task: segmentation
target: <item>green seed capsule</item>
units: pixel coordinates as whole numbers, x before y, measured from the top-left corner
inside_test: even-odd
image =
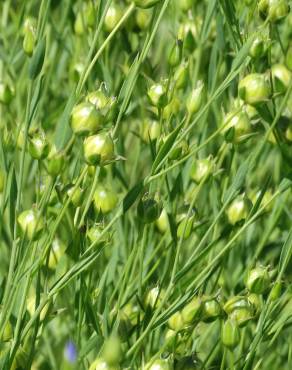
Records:
[[[109,99],[100,88],[99,90],[89,93],[86,97],[86,101],[92,104],[96,107],[97,110],[101,110],[105,109],[108,105],[109,103]]]
[[[288,49],[286,54],[285,61],[286,65],[291,72],[292,68],[292,45],[291,43]]]
[[[154,308],[160,305],[165,294],[165,291],[157,286],[155,286],[147,292],[146,296],[144,301],[145,305],[153,309]]]
[[[250,120],[246,112],[244,111],[240,111],[242,112],[232,112],[228,113],[224,119],[223,124],[224,127],[221,134],[225,134],[226,140],[234,143],[238,143],[242,141],[244,139],[245,135],[247,135],[252,132],[250,131],[252,130]]]
[[[23,48],[24,52],[29,56],[32,56],[35,47],[36,41],[37,24],[37,20],[33,18],[27,18],[24,23],[24,31]]]
[[[167,121],[169,121],[172,116],[174,116],[178,115],[181,107],[181,103],[180,99],[176,96],[174,96],[170,102],[164,107],[162,117]]]
[[[99,244],[106,242],[108,242],[110,238],[110,234],[108,233],[107,233],[102,236],[101,235],[103,231],[103,227],[99,224],[96,224],[87,230],[86,235],[90,242],[92,243],[96,243],[97,242]]]
[[[86,32],[88,28],[93,27],[95,23],[95,11],[94,4],[91,2],[86,2],[85,4],[84,2],[82,9],[77,14],[74,25],[74,30],[76,34],[81,36],[82,35]]]
[[[82,204],[83,198],[83,190],[79,187],[76,188],[73,184],[72,187],[71,185],[67,191],[67,192],[68,197],[71,197],[71,202],[76,208],[80,206]]]
[[[227,210],[227,214],[228,220],[230,224],[234,225],[237,223],[246,219],[252,207],[252,204],[250,200],[244,195],[240,195],[233,201]]]
[[[272,301],[274,301],[278,300],[281,295],[282,291],[282,283],[280,282],[276,282],[273,286],[272,288],[269,296]]]
[[[104,214],[108,213],[113,210],[116,206],[118,202],[118,197],[115,191],[101,185],[99,185],[96,190],[94,194],[94,205],[97,212],[100,212]]]
[[[49,174],[53,177],[55,177],[59,175],[62,171],[64,167],[65,161],[65,157],[63,152],[58,152],[55,146],[53,146],[48,156],[47,163],[47,170]]]
[[[142,130],[142,137],[145,142],[148,143],[151,141],[149,140],[153,141],[160,137],[161,130],[159,122],[155,120],[154,120],[147,119],[143,121]]]
[[[225,321],[222,327],[221,334],[221,340],[223,345],[232,350],[236,348],[239,343],[240,339],[240,336],[239,329],[236,322],[234,320],[228,319],[229,320]]]
[[[285,65],[281,64],[276,64],[272,66],[271,70],[273,82],[273,88],[274,92],[281,94],[284,94],[287,90],[292,80],[292,73]]]
[[[21,230],[29,240],[33,240],[34,241],[39,239],[43,230],[45,226],[44,220],[42,216],[34,209],[30,209],[30,210],[23,211],[18,217],[18,222],[20,226]]]
[[[249,291],[253,293],[260,294],[264,293],[268,288],[270,285],[270,277],[267,268],[262,266],[259,266],[249,271],[248,274],[246,282],[246,286]]]
[[[143,31],[147,29],[149,27],[151,20],[152,14],[152,10],[148,9],[144,9],[138,8],[135,13],[135,18],[136,26],[137,26],[139,30]]]
[[[168,102],[167,91],[165,82],[161,83],[160,83],[152,85],[148,91],[148,96],[152,105],[158,108],[162,108],[166,106]]]
[[[13,337],[13,329],[11,324],[9,320],[5,325],[3,333],[1,340],[1,341],[5,342],[10,341]]]
[[[254,319],[254,313],[252,307],[248,307],[250,308],[240,308],[236,309],[229,315],[230,319],[231,319],[236,322],[239,327],[242,327],[246,325],[250,320]]]
[[[211,174],[214,165],[213,164],[211,157],[208,158],[196,160],[192,166],[191,169],[191,174],[190,174],[192,181],[193,179],[196,183],[200,183],[206,175]]]
[[[158,359],[153,362],[147,365],[146,365],[145,369],[148,370],[172,370],[173,368],[172,364],[171,364],[170,360],[165,359]]]
[[[248,300],[251,305],[252,305],[253,309],[254,315],[257,316],[259,315],[262,309],[263,305],[262,299],[260,295],[253,293],[249,293],[247,297]]]
[[[162,208],[160,203],[155,199],[146,195],[141,198],[138,204],[137,209],[137,213],[139,218],[145,223],[151,223],[157,220],[162,212]]]
[[[160,2],[162,0],[134,0],[134,4],[138,7],[142,8],[146,9],[144,8],[149,8],[154,6]]]
[[[177,67],[180,63],[182,59],[183,45],[183,44],[182,40],[177,39],[173,47],[170,52],[168,59],[168,62],[171,67]]]
[[[177,2],[180,9],[187,12],[188,11],[191,9],[196,1],[192,0],[178,0]]]
[[[180,238],[186,239],[189,238],[192,232],[193,226],[196,216],[195,214],[188,217],[186,213],[182,218],[180,218],[179,224],[177,228],[177,237]]]
[[[230,318],[234,321],[235,321],[238,326],[241,327],[247,324],[247,322],[254,318],[254,308],[252,304],[250,302],[247,297],[241,296],[237,296],[230,298],[225,304],[223,308],[224,310]]]
[[[202,301],[201,297],[194,297],[183,309],[181,314],[182,316],[183,321],[186,326],[193,324],[194,322],[200,318],[200,316],[202,309]]]
[[[249,51],[249,54],[252,58],[257,59],[262,58],[267,52],[267,40],[265,40],[263,36],[258,36],[253,42]]]
[[[122,353],[121,342],[118,336],[113,335],[106,340],[104,344],[104,349],[103,347],[102,355],[104,359],[109,365],[113,366],[118,365],[122,358]]]
[[[61,239],[55,238],[52,243],[52,246],[50,251],[48,263],[48,267],[52,270],[55,270],[60,260],[64,254],[66,249],[66,245],[60,240]]]
[[[117,365],[112,366],[106,362],[103,358],[98,358],[90,365],[89,370],[120,370],[120,367]]]
[[[85,161],[90,165],[103,165],[110,161],[114,158],[114,143],[112,139],[109,134],[104,133],[100,133],[92,136],[90,136],[85,139],[83,144]]]
[[[167,213],[165,209],[163,209],[159,217],[156,221],[156,223],[155,223],[158,229],[161,233],[166,233],[169,229],[169,221]]]
[[[214,298],[209,298],[211,299],[205,299],[203,300],[202,311],[202,320],[207,323],[212,322],[219,318],[222,314],[222,310],[220,305],[218,301]]]
[[[188,82],[189,78],[189,66],[188,62],[184,62],[175,70],[174,77],[175,85],[176,89],[184,89],[186,86]]]
[[[202,106],[203,103],[205,98],[205,89],[204,82],[200,80],[199,80],[196,85],[195,87],[191,92],[187,99],[186,105],[188,113],[191,116],[199,111]]]
[[[225,303],[225,304],[223,308],[224,310],[227,314],[231,314],[234,310],[244,308],[249,308],[251,307],[249,302],[247,298],[244,296],[235,296],[231,298]]]
[[[289,3],[287,0],[260,0],[258,6],[259,12],[261,17],[264,19],[269,18],[267,19],[271,22],[276,22],[285,17],[288,15],[290,10]]]
[[[94,134],[100,127],[103,123],[104,119],[100,112],[96,109],[94,105],[88,102],[82,103],[74,107],[71,117],[71,127],[73,131],[76,135],[87,135]]]
[[[28,150],[32,158],[39,160],[46,158],[48,156],[50,149],[50,145],[46,138],[45,133],[41,130],[37,130],[32,133],[30,133],[29,137],[28,146]]]
[[[0,103],[1,103],[5,105],[9,105],[12,100],[14,96],[14,89],[13,89],[7,84],[1,81],[0,82]]]
[[[238,89],[240,98],[246,103],[252,105],[256,105],[268,101],[271,95],[271,89],[269,81],[267,76],[262,74],[254,73],[249,75],[248,75],[239,82]]]
[[[104,27],[106,31],[110,33],[115,27],[123,16],[123,11],[121,7],[117,4],[113,4],[109,7],[104,20]]]
[[[169,318],[168,323],[169,328],[177,332],[178,332],[184,329],[184,323],[181,312],[179,312],[179,311],[175,313]]]

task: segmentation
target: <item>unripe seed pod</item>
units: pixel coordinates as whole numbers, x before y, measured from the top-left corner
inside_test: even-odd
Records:
[[[113,4],[109,7],[104,20],[104,27],[107,32],[111,32],[119,22],[123,15],[123,11],[120,5],[111,3]]]
[[[273,286],[272,288],[269,296],[272,301],[274,301],[278,300],[281,295],[282,291],[282,283],[280,282],[276,282]]]
[[[270,285],[270,277],[267,268],[262,266],[259,266],[250,270],[248,273],[246,281],[246,286],[249,291],[253,293],[260,294],[264,293],[268,288]]]
[[[82,204],[83,198],[83,190],[79,187],[76,188],[73,184],[72,187],[71,185],[67,191],[68,198],[69,197],[71,197],[72,195],[71,202],[76,208],[80,206]]]
[[[267,17],[270,22],[276,22],[284,17],[288,15],[290,9],[289,4],[287,0],[260,0],[258,6],[259,12],[261,17],[265,19],[266,19]]]
[[[195,214],[188,217],[186,213],[180,220],[179,224],[177,228],[177,237],[180,238],[186,239],[190,237],[193,227],[194,221],[196,216]]]
[[[138,7],[142,8],[146,9],[144,8],[149,8],[154,6],[160,2],[162,0],[134,0],[134,4]]]
[[[184,329],[184,323],[181,312],[179,312],[179,311],[175,313],[169,318],[168,323],[169,328],[177,332],[178,332]]]
[[[5,105],[9,105],[12,100],[14,96],[14,89],[13,89],[6,83],[2,81],[0,81],[0,103],[1,103]]]
[[[145,370],[172,370],[173,368],[172,364],[171,364],[170,360],[166,359],[158,359],[153,362],[147,365],[146,364]]]
[[[98,358],[90,365],[89,370],[120,370],[120,367],[118,365],[114,366],[110,366],[103,358]]]
[[[0,172],[0,193],[2,193],[4,189],[5,185],[5,178],[6,178],[5,174],[1,169]]]
[[[218,301],[214,298],[209,298],[211,299],[205,299],[203,300],[202,311],[202,320],[207,323],[215,321],[217,318],[221,317],[222,313],[222,310],[220,305]]]
[[[221,334],[221,340],[223,345],[232,350],[238,346],[240,340],[240,336],[239,329],[236,322],[233,320],[227,319],[229,320],[225,321],[222,327]]]
[[[63,169],[64,167],[65,161],[65,157],[63,152],[58,152],[55,146],[53,146],[48,156],[47,165],[47,170],[49,174],[53,177],[55,177],[59,175]]]
[[[243,296],[235,296],[231,298],[225,303],[223,308],[224,310],[227,314],[231,314],[234,310],[244,308],[250,308],[251,306],[247,298]]]
[[[48,263],[48,267],[53,270],[55,269],[61,258],[64,254],[66,249],[66,245],[60,240],[61,239],[55,238],[52,243],[52,246],[50,252]]]
[[[46,158],[48,156],[50,149],[50,145],[46,138],[45,133],[41,130],[36,130],[36,131],[30,134],[29,133],[28,150],[29,152],[32,157],[33,158],[39,160]]]
[[[156,223],[155,223],[158,229],[161,233],[164,233],[168,231],[169,229],[169,222],[167,213],[165,209],[163,209],[159,217],[156,221]]]
[[[281,64],[276,64],[272,66],[271,70],[273,82],[273,88],[274,92],[281,94],[284,94],[287,90],[292,80],[292,73],[285,65]]]
[[[140,200],[137,207],[137,213],[139,218],[145,223],[151,223],[157,220],[162,212],[162,208],[160,203],[156,199],[151,197],[147,195],[144,195]]]
[[[171,116],[175,116],[179,113],[181,105],[181,103],[178,97],[176,96],[174,96],[170,102],[164,107],[162,116],[166,121],[170,120]]]
[[[189,66],[188,62],[185,62],[178,66],[179,67],[175,70],[174,77],[175,85],[176,89],[181,89],[185,88],[189,78]]]
[[[140,8],[136,10],[135,15],[135,21],[138,28],[142,31],[146,30],[149,26],[151,21],[152,11],[153,10],[146,9],[142,9]]]
[[[200,318],[200,316],[202,309],[202,301],[201,297],[194,297],[183,309],[181,313],[184,324],[188,326],[189,325],[193,324],[194,322]]]
[[[94,4],[90,1],[91,2],[86,2],[84,3],[82,8],[77,14],[74,25],[74,30],[77,35],[82,35],[86,32],[87,28],[93,27],[95,23],[95,11]]]
[[[247,298],[250,304],[252,305],[253,309],[254,315],[257,316],[259,315],[262,309],[263,305],[263,303],[260,295],[253,293],[249,293],[251,294],[248,294]]]
[[[167,92],[166,85],[166,81],[161,82],[163,83],[159,83],[152,85],[148,91],[148,96],[150,100],[152,105],[158,108],[162,108],[166,106],[168,102]]]
[[[109,365],[113,366],[118,365],[122,358],[122,352],[121,343],[120,339],[116,336],[113,335],[105,341],[104,346],[102,353],[102,355],[104,359]]]
[[[97,212],[100,212],[104,214],[108,213],[113,210],[116,206],[118,202],[118,197],[115,191],[112,190],[101,185],[99,185],[95,191],[94,196],[94,205]]]
[[[103,123],[104,119],[100,112],[96,109],[94,105],[88,102],[82,103],[74,107],[71,117],[71,127],[73,131],[76,135],[87,135],[94,134],[100,127]]]
[[[36,310],[36,296],[35,292],[32,292],[27,299],[26,304],[26,308],[31,317],[33,316]],[[47,303],[43,308],[40,313],[40,321],[43,321],[45,318],[48,312],[50,307],[50,303]],[[41,302],[43,298],[43,294],[41,294],[40,296],[40,300]]]
[[[203,81],[199,80],[196,85],[195,87],[191,92],[187,99],[186,105],[188,113],[191,116],[199,111],[204,101],[205,95],[205,86]]]
[[[173,47],[170,52],[168,59],[168,62],[171,67],[177,67],[180,63],[182,59],[183,45],[183,44],[182,40],[177,39]]]
[[[240,98],[246,103],[252,105],[256,105],[268,101],[271,95],[271,89],[269,81],[267,76],[262,74],[254,73],[248,75],[239,82],[238,89]]]
[[[176,3],[178,3],[180,9],[184,11],[187,11],[191,9],[193,5],[196,1],[192,0],[180,0]]]
[[[244,195],[240,195],[233,201],[227,210],[227,214],[228,220],[230,224],[234,225],[237,223],[246,219],[252,207],[252,204],[250,200]]]
[[[18,217],[18,222],[23,233],[29,240],[33,240],[34,241],[40,238],[42,232],[45,226],[44,220],[42,216],[34,209],[30,209],[30,210],[23,211]]]
[[[250,320],[254,319],[254,314],[252,306],[244,308],[238,308],[232,311],[229,316],[230,318],[231,319],[236,322],[239,327],[242,327],[246,325]]]
[[[102,225],[96,224],[87,230],[86,235],[89,240],[92,243],[96,243],[97,241],[97,245],[105,242],[109,241],[110,237],[110,235],[111,234],[107,233],[102,236],[101,236],[103,229]]]
[[[225,134],[226,139],[234,143],[238,143],[244,139],[245,135],[248,135],[251,131],[252,130],[250,121],[248,116],[246,112],[244,111],[240,111],[242,112],[232,112],[228,113],[224,119],[223,125],[224,127],[222,131],[223,134]]]
[[[6,342],[12,339],[13,337],[13,331],[12,326],[10,322],[11,321],[8,321],[5,326],[4,329],[3,334],[1,338],[2,343],[3,342]]]
[[[267,52],[267,45],[268,41],[263,38],[265,37],[261,36],[258,36],[253,42],[250,48],[249,53],[249,54],[252,58],[257,59],[262,58]]]
[[[192,166],[191,169],[191,174],[190,174],[192,181],[193,179],[196,183],[200,183],[205,176],[207,176],[207,174],[211,174],[214,165],[213,164],[211,157],[208,158],[196,160]]]
[[[24,32],[23,49],[25,53],[29,56],[32,56],[35,47],[36,41],[37,23],[36,19],[32,18],[27,18],[24,23]]]
[[[143,121],[143,129],[142,136],[143,140],[147,143],[149,143],[150,140],[153,141],[160,137],[161,130],[159,122],[155,120],[145,119],[147,120]]]
[[[288,49],[286,54],[285,61],[286,65],[291,72],[292,68],[292,45],[291,43]]]
[[[95,135],[87,137],[84,141],[83,145],[85,161],[90,165],[103,165],[107,163],[105,162],[111,161],[114,157],[114,143],[112,139],[109,134],[105,133],[100,133]]]
[[[109,99],[100,88],[99,90],[89,93],[86,97],[86,101],[92,104],[96,107],[97,110],[102,110],[107,107],[108,103],[109,103]]]

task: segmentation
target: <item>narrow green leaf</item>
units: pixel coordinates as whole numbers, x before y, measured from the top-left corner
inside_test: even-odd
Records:
[[[131,207],[135,202],[141,193],[144,187],[144,182],[142,181],[137,184],[128,192],[123,201],[123,213],[125,214]]]

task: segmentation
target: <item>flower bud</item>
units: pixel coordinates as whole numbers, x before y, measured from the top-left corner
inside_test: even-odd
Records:
[[[85,138],[83,145],[84,151],[84,157],[86,162],[90,165],[103,165],[107,163],[105,162],[111,161],[114,157],[114,143],[112,139],[109,134],[105,133],[101,133]]]
[[[188,218],[187,213],[180,218],[179,224],[177,228],[177,237],[180,238],[186,239],[190,237],[193,227],[194,222],[196,215],[197,214],[190,215]]]
[[[0,81],[0,103],[1,103],[5,105],[9,105],[12,100],[14,96],[14,89],[13,89],[6,83],[2,81]]]
[[[175,85],[176,89],[181,89],[185,88],[189,78],[189,66],[188,62],[183,62],[182,64],[178,66],[179,67],[175,70],[174,77]]]
[[[104,119],[100,112],[97,110],[93,104],[86,102],[87,103],[82,103],[74,107],[71,117],[71,127],[73,131],[76,135],[87,135],[94,134],[100,127],[103,123]]]
[[[160,2],[162,0],[134,0],[134,4],[138,7],[142,8],[146,9],[144,8],[149,8],[154,6]]]
[[[224,119],[223,125],[224,127],[222,131],[223,135],[224,133],[227,140],[228,141],[230,141],[234,143],[238,143],[243,140],[245,136],[249,134],[251,131],[251,124],[248,116],[246,112],[244,111],[240,111],[242,112],[232,112],[228,113]]]
[[[291,72],[292,68],[292,45],[291,43],[288,49],[286,54],[285,61],[286,65]]]
[[[276,22],[286,16],[287,16],[290,10],[289,3],[287,0],[260,0],[258,6],[259,12],[261,17],[264,19],[268,18],[269,22]]]
[[[36,295],[34,291],[32,292],[31,292],[27,299],[26,304],[26,308],[31,317],[33,316],[36,310]],[[40,313],[40,321],[43,321],[45,318],[48,312],[50,307],[50,303],[47,303],[43,308]],[[41,302],[44,296],[41,292],[40,297],[40,302]]]
[[[77,14],[74,25],[74,30],[77,35],[83,35],[86,31],[89,28],[94,26],[95,22],[95,10],[94,5],[90,0],[89,2],[85,2],[82,7],[82,8]]]
[[[191,169],[191,174],[190,174],[192,181],[193,179],[196,183],[200,183],[204,177],[208,174],[211,174],[213,167],[213,163],[211,157],[208,158],[196,160],[192,166]]]
[[[154,361],[147,365],[146,364],[145,370],[172,370],[173,368],[173,367],[169,359],[158,359]]]
[[[222,310],[220,305],[218,301],[214,298],[208,298],[203,300],[202,311],[202,320],[207,323],[215,321],[217,318],[221,317],[222,313]]]
[[[202,301],[201,297],[194,297],[183,309],[181,313],[182,318],[185,325],[190,325],[200,318],[200,316],[202,309]]]
[[[160,203],[156,199],[151,197],[147,195],[144,195],[140,200],[137,207],[137,213],[139,218],[145,223],[151,223],[157,220],[162,212],[162,208]]]
[[[168,59],[168,62],[171,67],[177,67],[180,63],[182,59],[183,44],[182,40],[177,39],[173,47],[170,52]]]
[[[292,73],[285,65],[281,64],[276,64],[272,66],[271,70],[273,82],[273,88],[274,92],[281,94],[284,94],[287,90],[292,80]]]
[[[184,49],[191,53],[195,50],[196,45],[196,41],[199,36],[199,32],[198,28],[200,28],[192,21],[188,21],[186,22],[181,24],[179,29],[178,32],[178,39],[182,40],[184,45]]]
[[[162,108],[166,106],[168,102],[167,91],[166,85],[165,81],[163,82],[152,85],[148,91],[148,96],[153,106],[157,107],[158,108]]]
[[[161,233],[164,233],[168,231],[169,229],[169,222],[167,213],[165,209],[163,209],[159,217],[156,221],[156,223],[155,223],[158,229]]]
[[[256,105],[268,101],[271,95],[271,89],[269,81],[267,76],[262,74],[254,73],[248,75],[239,82],[238,89],[240,98],[245,101],[245,103],[252,105]]]
[[[28,149],[29,152],[32,157],[33,158],[39,160],[46,158],[48,156],[50,149],[50,145],[46,138],[45,133],[41,130],[38,129],[33,132],[29,134]]]
[[[11,324],[10,321],[8,321],[5,326],[4,329],[3,334],[1,338],[1,341],[4,342],[10,341],[13,337],[13,329]]]
[[[270,292],[270,294],[269,296],[272,301],[274,301],[278,300],[281,295],[282,291],[282,284],[279,280],[279,282],[275,282],[275,283],[272,288]]]
[[[164,107],[162,115],[165,120],[168,122],[173,115],[175,117],[179,112],[181,107],[181,103],[178,97],[176,96],[174,96],[168,104]]]
[[[221,334],[221,338],[222,344],[231,350],[232,350],[238,346],[240,339],[239,327],[238,329],[237,323],[233,320],[229,319],[225,321],[222,327]]]
[[[262,309],[263,305],[262,299],[260,295],[253,293],[249,293],[247,297],[248,301],[251,305],[252,306],[254,315],[257,316],[259,315]]]
[[[113,366],[118,364],[121,361],[122,355],[121,341],[118,337],[113,335],[106,340],[104,344],[104,349],[103,347],[102,355],[104,359],[108,364]]]
[[[64,254],[66,249],[66,245],[60,240],[61,239],[55,238],[52,243],[52,246],[50,251],[48,263],[48,267],[53,270],[55,269],[61,258]]]
[[[179,312],[179,311],[175,313],[169,318],[168,323],[169,328],[177,332],[178,332],[184,329],[184,324],[181,312]]]
[[[247,217],[252,207],[252,204],[250,200],[243,194],[243,195],[238,196],[231,204],[227,210],[227,214],[228,220],[231,225],[234,225],[241,221],[245,220]]]
[[[23,211],[18,217],[18,222],[23,233],[29,240],[33,240],[34,241],[40,238],[42,232],[45,226],[44,220],[42,216],[34,209],[30,209],[30,210]]]
[[[101,185],[99,185],[95,191],[94,196],[94,205],[97,212],[100,212],[104,214],[108,213],[113,210],[116,206],[118,202],[118,197],[115,191]]]
[[[267,268],[262,266],[259,266],[249,271],[247,277],[246,282],[246,286],[249,291],[253,293],[260,294],[264,293],[268,288],[270,285],[270,277]]]
[[[68,197],[73,197],[71,198],[71,202],[76,208],[78,207],[82,204],[83,198],[83,190],[79,187],[76,188],[75,185],[71,185],[67,191],[67,193]]]
[[[203,103],[205,96],[205,89],[204,82],[200,80],[199,80],[196,85],[194,89],[191,92],[187,99],[186,105],[188,113],[191,116],[199,111]]]
[[[158,306],[159,306],[165,294],[165,291],[157,286],[156,286],[147,292],[145,299],[145,305],[153,309]]]
[[[112,3],[108,9],[104,21],[104,27],[106,31],[110,33],[115,27],[123,16],[123,11],[120,5]]]
[[[29,56],[32,56],[35,46],[36,43],[37,23],[36,19],[32,18],[27,18],[24,23],[24,32],[23,49],[25,53]]]
[[[158,121],[154,120],[147,119],[143,121],[143,128],[142,137],[145,142],[149,143],[150,140],[153,141],[160,137],[161,130],[160,128],[160,124]]]

